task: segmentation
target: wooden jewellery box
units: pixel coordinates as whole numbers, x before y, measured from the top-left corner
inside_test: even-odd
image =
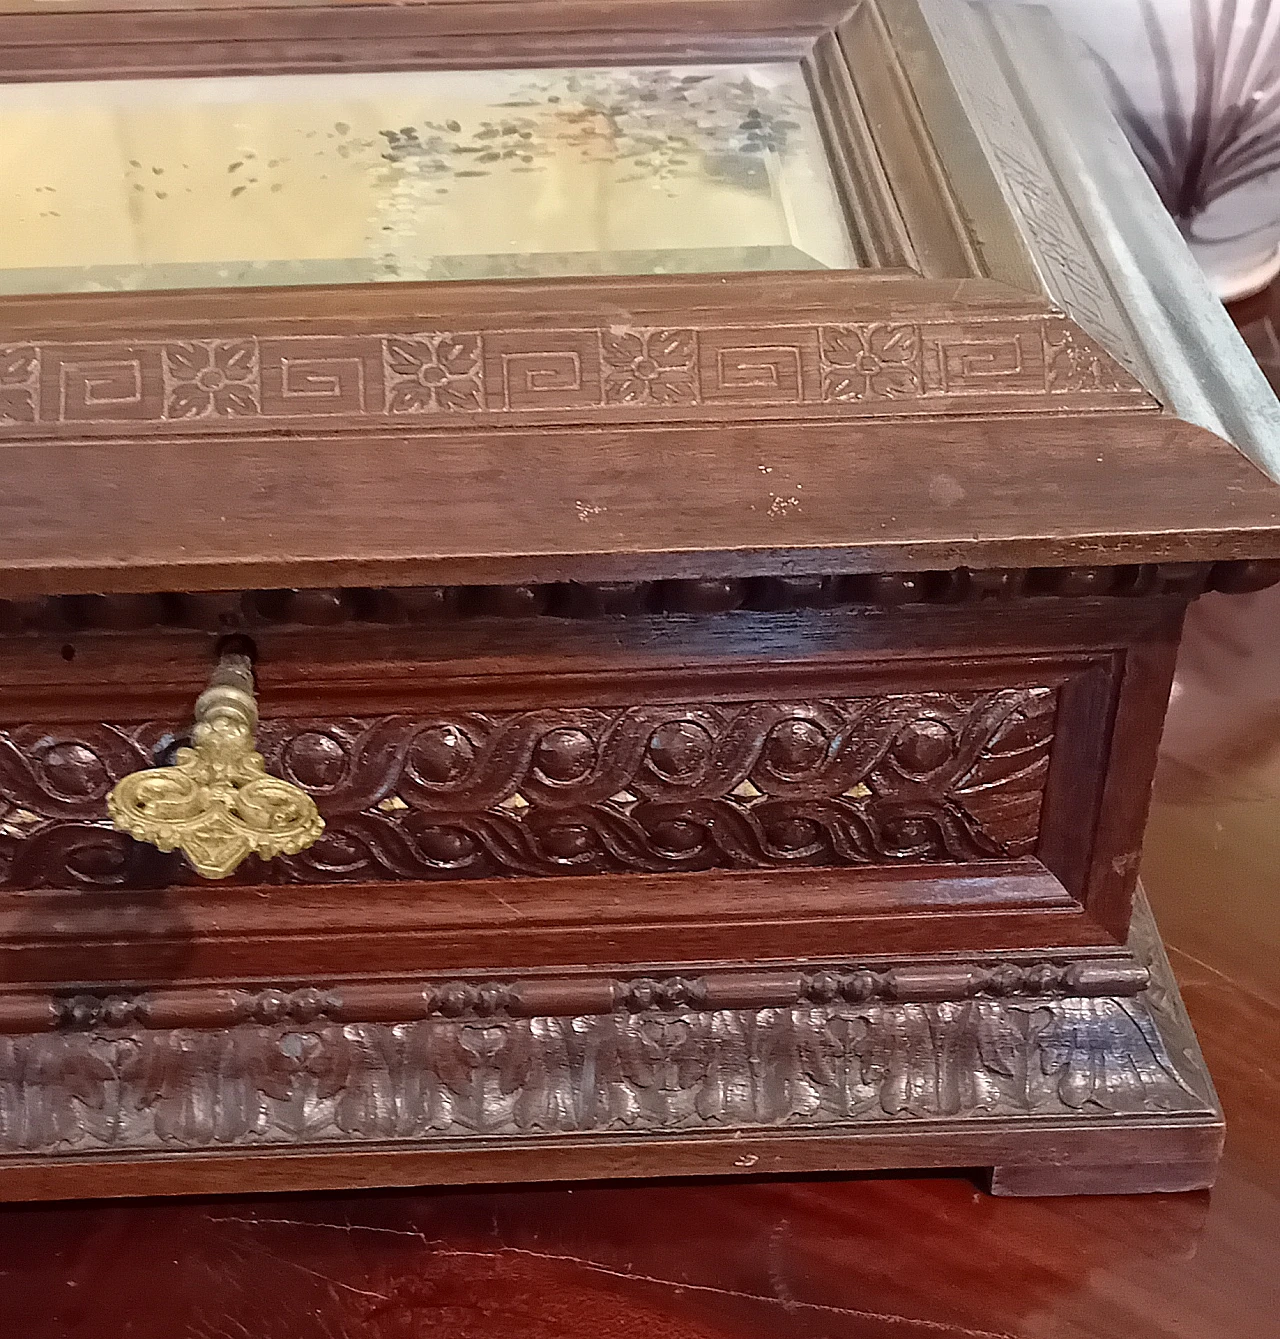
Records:
[[[28,1198],[636,1176],[978,1167],[1000,1194],[1181,1190],[1213,1182],[1222,1118],[1135,879],[1183,611],[1202,591],[1250,592],[1280,577],[1280,414],[1087,79],[1043,15],[956,0],[478,0],[271,6],[0,0],[0,995],[0,1197]]]

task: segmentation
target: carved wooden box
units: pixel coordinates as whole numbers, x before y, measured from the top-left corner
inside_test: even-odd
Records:
[[[1222,1119],[1135,881],[1156,751],[1185,607],[1201,593],[1252,591],[1280,578],[1277,407],[1046,19],[953,0],[690,0],[190,8],[110,14],[83,0],[42,13],[0,4],[0,144],[18,191],[0,219],[0,1198],[708,1173],[983,1167],[1000,1193],[1196,1188],[1213,1181]]]

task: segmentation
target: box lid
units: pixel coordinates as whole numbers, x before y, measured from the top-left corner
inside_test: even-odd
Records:
[[[0,122],[26,213],[0,237],[0,594],[620,579],[1262,559],[1280,555],[1279,408],[1107,114],[1043,16],[956,0],[601,3],[147,7],[73,0],[53,13],[11,0],[0,3]],[[380,220],[392,239],[355,256],[347,217]],[[247,261],[245,237],[285,239]],[[282,135],[306,168],[283,166]]]

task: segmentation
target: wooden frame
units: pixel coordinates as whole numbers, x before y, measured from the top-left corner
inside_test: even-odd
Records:
[[[985,192],[980,236],[965,221],[951,169],[961,161],[972,169],[983,159],[958,98],[945,92],[926,29],[901,13],[883,14],[877,0],[857,3],[700,4],[694,0],[644,7],[644,24],[636,25],[636,7],[615,0],[589,8],[594,27],[571,5],[499,5],[447,0],[418,9],[369,5],[245,11],[233,4],[179,11],[136,9],[123,24],[135,65],[97,64],[103,24],[94,7],[51,14],[0,14],[0,37],[13,62],[0,70],[10,78],[195,74],[199,70],[162,59],[168,40],[221,72],[510,66],[555,57],[568,63],[669,61],[678,40],[678,63],[737,58],[799,60],[814,98],[848,217],[870,270],[841,274],[842,292],[822,291],[819,310],[907,303],[934,318],[939,363],[922,377],[932,412],[945,412],[947,391],[982,394],[982,371],[967,378],[958,370],[967,346],[962,324],[1008,304],[1013,321],[1055,315],[1025,244],[1003,206],[989,168],[966,181],[966,209]],[[494,313],[493,335],[550,326],[571,311],[580,327],[593,308],[602,324],[621,308],[673,330],[717,310],[729,329],[749,329],[762,313],[794,308],[793,276],[764,275],[753,288],[720,296],[699,277],[653,282],[604,278],[564,284],[481,282],[464,292],[465,310]],[[145,297],[31,299],[11,304],[15,321],[127,330],[139,340],[151,323],[181,329],[170,313],[192,314],[191,299],[170,294]],[[195,317],[233,326],[222,338],[244,338],[282,299],[251,291],[200,295]],[[1106,370],[1092,398],[1086,385],[1052,384],[1060,409],[1155,406],[1099,349]],[[1065,331],[1046,332],[1040,356],[1009,343],[1010,328],[995,327],[979,336],[987,361],[1048,362],[1070,337]],[[801,404],[848,403],[817,389],[820,331],[813,330],[814,363],[797,370]],[[711,403],[733,401],[752,410],[788,401],[788,394],[751,395],[749,381],[730,396],[714,384],[701,387]],[[341,309],[387,311],[388,294],[378,287],[342,289]],[[921,77],[931,82],[932,116],[949,127],[947,141],[935,141],[918,102]],[[323,295],[292,294],[291,331],[311,312],[323,320]],[[908,72],[894,45],[895,30],[922,45],[924,68]],[[436,44],[430,50],[398,55],[392,42],[406,28]],[[58,64],[44,71],[26,54],[40,49],[40,37],[58,41]],[[328,27],[342,52],[320,61],[308,53]],[[1011,393],[994,365],[986,371],[992,397]],[[318,323],[302,332],[324,338],[331,330]],[[418,305],[427,294],[409,287],[408,302]],[[997,292],[987,280],[1010,284],[1017,292]],[[148,418],[140,405],[126,416],[136,422]],[[492,28],[495,9],[503,17],[499,36]],[[875,124],[867,117],[866,98],[875,105]],[[75,57],[83,51],[87,68],[78,72]]]

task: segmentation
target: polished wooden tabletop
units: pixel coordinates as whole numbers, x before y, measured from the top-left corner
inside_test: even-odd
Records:
[[[1202,600],[1192,619],[1171,717],[1145,864],[1146,883],[1228,1115],[1228,1147],[1220,1183],[1211,1194],[1104,1199],[996,1200],[961,1175],[312,1196],[15,1208],[0,1211],[0,1333],[20,1339],[419,1339],[916,1339],[1104,1339],[1269,1339],[1280,1325],[1280,589],[1259,596]]]

